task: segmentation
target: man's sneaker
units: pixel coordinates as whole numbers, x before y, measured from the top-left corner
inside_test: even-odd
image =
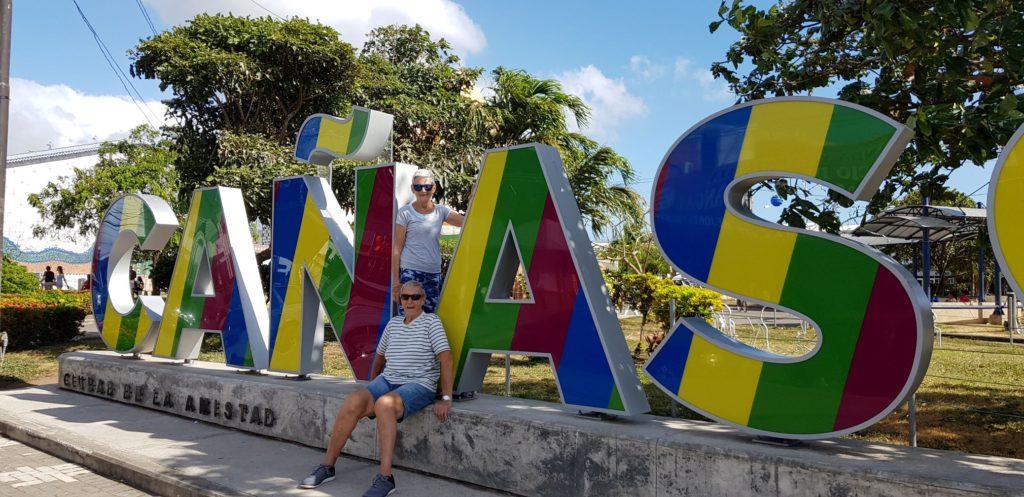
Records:
[[[308,476],[303,480],[299,486],[299,488],[308,489],[316,488],[322,484],[334,480],[336,475],[335,469],[334,467],[321,464]]]
[[[375,478],[371,486],[363,495],[363,497],[384,497],[392,494],[396,491],[396,487],[393,475],[385,477],[385,476],[378,474]]]

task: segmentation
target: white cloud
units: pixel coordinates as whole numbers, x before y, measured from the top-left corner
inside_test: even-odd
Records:
[[[174,25],[181,24],[200,13],[232,13],[238,15],[268,16],[268,10],[279,16],[307,18],[329,25],[339,30],[345,40],[360,49],[367,33],[373,28],[391,24],[420,24],[435,37],[442,37],[449,41],[457,51],[467,53],[478,53],[485,48],[487,41],[480,27],[472,20],[461,6],[450,0],[261,0],[258,4],[249,0],[145,0],[165,22]]]
[[[11,78],[11,87],[9,152],[13,154],[28,151],[122,138],[133,128],[148,121],[128,96],[88,95],[65,85],[47,85],[19,78]],[[153,124],[162,126],[165,106],[157,101],[143,102],[160,121]]]
[[[694,67],[692,61],[682,57],[676,58],[674,75],[677,81],[682,81],[689,80],[697,83],[701,89],[702,97],[705,101],[724,103],[735,99],[735,95],[730,90],[726,82],[719,79],[715,79],[712,73],[707,69]]]
[[[629,60],[629,70],[643,80],[648,81],[652,81],[661,78],[665,73],[665,67],[657,64],[653,64],[648,57],[640,55],[632,55]]]
[[[643,99],[629,92],[622,81],[609,78],[593,65],[587,65],[577,70],[565,72],[555,77],[562,83],[564,90],[582,98],[591,108],[591,118],[586,130],[593,138],[603,141],[613,141],[617,136],[618,128],[627,120],[646,115],[648,111]],[[571,119],[570,125],[576,126],[575,122]]]

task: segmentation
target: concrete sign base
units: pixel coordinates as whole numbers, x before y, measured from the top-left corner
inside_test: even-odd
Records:
[[[813,442],[790,448],[752,443],[749,436],[722,425],[642,415],[610,421],[583,418],[557,404],[483,395],[476,400],[456,404],[449,422],[441,424],[427,409],[400,424],[395,461],[398,466],[531,497],[618,496],[862,496],[922,496],[1020,495],[1024,486],[1024,461],[1020,460],[841,440]],[[78,352],[61,355],[59,380],[61,388],[316,447],[325,447],[335,415],[345,395],[359,386],[355,381],[317,376],[303,382],[280,375],[252,375],[212,363],[195,362],[188,364],[153,358],[132,360],[111,352]],[[375,460],[377,453],[374,423],[363,420],[344,452]],[[320,461],[309,460],[310,468]]]

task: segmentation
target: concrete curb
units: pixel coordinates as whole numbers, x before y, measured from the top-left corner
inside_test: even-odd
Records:
[[[252,494],[237,491],[207,479],[190,476],[152,462],[144,458],[134,457],[127,452],[100,445],[65,430],[44,426],[7,411],[0,411],[0,433],[11,439],[88,469],[102,476],[123,482],[145,492],[168,497],[217,497],[252,496]]]

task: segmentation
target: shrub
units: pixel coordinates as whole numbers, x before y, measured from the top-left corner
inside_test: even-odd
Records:
[[[652,308],[656,319],[668,327],[672,327],[669,317],[670,301],[674,299],[676,303],[676,318],[691,316],[697,316],[709,319],[713,312],[719,312],[722,308],[721,295],[714,291],[699,287],[678,285],[670,280],[662,280],[662,284],[654,291],[654,302]]]
[[[613,291],[616,296],[633,309],[639,312],[642,316],[641,327],[641,332],[648,320],[651,309],[654,302],[654,292],[661,284],[661,280],[658,276],[648,273],[641,274],[627,274],[623,276]]]
[[[8,256],[4,253],[2,265],[2,289],[4,293],[21,294],[34,293],[40,289],[40,283],[38,278],[33,274],[28,272],[24,266],[15,262]]]
[[[0,313],[2,329],[8,333],[10,350],[23,350],[48,345],[66,343],[78,334],[87,312],[81,305],[81,298],[77,295],[60,292],[40,292],[39,294],[23,295],[5,295],[0,298]]]

